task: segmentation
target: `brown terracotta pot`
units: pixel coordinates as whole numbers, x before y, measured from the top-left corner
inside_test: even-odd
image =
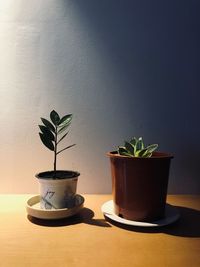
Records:
[[[130,220],[151,222],[160,219],[164,216],[167,192],[170,162],[173,156],[165,153],[154,152],[151,158],[142,158],[121,156],[115,151],[107,154],[110,158],[111,166],[113,199],[114,205],[114,211],[117,215]]]

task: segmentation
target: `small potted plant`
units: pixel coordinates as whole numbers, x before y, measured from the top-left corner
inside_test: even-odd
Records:
[[[117,151],[109,152],[108,155],[110,157],[111,167],[114,210],[115,214],[129,220],[151,222],[163,218],[165,214],[165,210],[170,163],[173,156],[169,154],[155,151],[159,145],[155,144],[145,146],[142,138],[134,138],[129,142],[125,142],[124,146],[119,146]]]
[[[35,175],[38,179],[40,187],[40,205],[42,209],[59,209],[71,207],[73,203],[76,192],[78,177],[80,173],[76,171],[66,170],[57,170],[57,156],[64,151],[74,146],[75,144],[70,145],[63,148],[59,148],[60,144],[68,134],[67,130],[72,120],[72,114],[65,115],[61,118],[55,110],[50,112],[50,121],[44,118],[40,118],[43,124],[39,125],[40,131],[39,135],[42,142],[47,148],[53,152],[54,156],[54,169],[50,171],[41,172]]]

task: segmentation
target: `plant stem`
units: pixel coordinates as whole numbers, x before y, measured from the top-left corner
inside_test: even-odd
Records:
[[[54,178],[56,178],[56,171],[57,157],[57,135],[58,135],[57,131],[57,127],[56,125],[55,134],[55,140],[54,155]]]
[[[72,144],[74,145],[69,145],[71,146],[66,147],[61,150],[57,152],[57,155],[65,150],[70,148],[76,145],[77,144]]]

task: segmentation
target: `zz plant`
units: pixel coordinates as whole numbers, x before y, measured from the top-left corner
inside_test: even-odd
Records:
[[[151,157],[153,152],[157,149],[158,145],[159,144],[153,144],[146,146],[145,145],[143,140],[142,137],[136,138],[137,137],[133,137],[129,142],[125,141],[124,146],[119,146],[118,149],[118,154],[125,156],[134,157]]]
[[[58,149],[58,146],[61,141],[66,137],[68,133],[67,129],[71,123],[73,115],[71,114],[66,115],[61,118],[60,117],[58,113],[54,110],[50,112],[50,117],[51,121],[48,120],[44,118],[41,118],[43,125],[39,125],[40,130],[39,135],[42,142],[48,149],[54,152],[54,176],[56,176],[57,155],[69,148],[74,146],[75,144],[70,145],[61,149]]]

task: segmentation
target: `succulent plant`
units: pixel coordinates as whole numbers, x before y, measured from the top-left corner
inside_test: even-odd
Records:
[[[157,150],[158,144],[153,144],[146,146],[144,144],[142,137],[137,138],[135,137],[131,139],[130,142],[125,141],[125,142],[124,146],[119,146],[118,149],[118,154],[125,156],[134,157],[151,157],[154,150],[155,152],[156,148]]]
[[[51,121],[48,120],[44,118],[41,118],[43,125],[39,125],[40,130],[39,135],[42,142],[48,149],[54,152],[54,174],[56,175],[57,155],[64,151],[65,150],[75,145],[75,144],[70,145],[59,150],[58,149],[58,144],[67,136],[68,132],[66,132],[67,129],[71,123],[73,115],[71,114],[66,115],[61,118],[55,110],[54,110],[50,112],[50,117]]]

